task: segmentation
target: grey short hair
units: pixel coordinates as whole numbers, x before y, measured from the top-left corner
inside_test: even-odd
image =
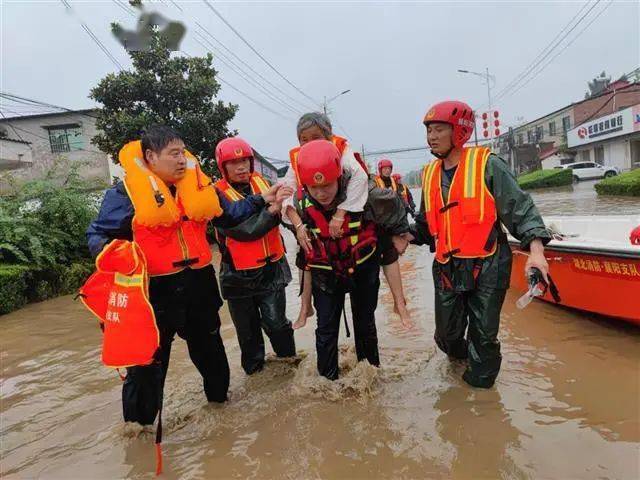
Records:
[[[318,112],[311,112],[303,115],[300,118],[297,125],[297,135],[299,139],[301,134],[305,130],[314,126],[317,126],[328,140],[332,135],[332,126],[330,120],[325,114]]]

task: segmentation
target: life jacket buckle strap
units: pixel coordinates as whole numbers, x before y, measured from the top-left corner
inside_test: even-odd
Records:
[[[444,213],[451,208],[452,208],[459,205],[459,203],[457,200],[446,205],[439,210],[440,213]]]
[[[199,257],[192,257],[194,258],[190,258],[174,262],[171,264],[175,267],[188,267],[192,265],[197,263],[199,261]]]
[[[484,247],[484,250],[488,252],[492,250],[497,240],[498,236],[498,231],[497,233],[495,226],[491,231],[488,237]]]
[[[449,258],[456,254],[460,252],[460,250],[461,249],[457,248],[445,253],[444,252],[444,257],[447,258]]]

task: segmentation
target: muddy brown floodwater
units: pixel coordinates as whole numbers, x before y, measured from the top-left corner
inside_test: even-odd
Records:
[[[222,312],[224,338],[232,370],[230,402],[222,406],[207,405],[195,369],[189,362],[183,341],[175,342],[167,383],[164,419],[165,472],[162,478],[264,478],[603,479],[640,479],[640,329],[536,302],[522,311],[515,309],[516,291],[508,294],[502,318],[503,369],[493,390],[472,390],[461,381],[462,366],[450,363],[433,345],[433,288],[430,273],[432,257],[424,248],[411,247],[401,260],[407,294],[418,328],[404,332],[392,312],[391,295],[383,282],[377,314],[382,366],[379,370],[364,363],[356,364],[351,339],[342,338],[342,379],[333,383],[318,377],[315,368],[313,320],[295,336],[301,355],[293,362],[270,360],[263,372],[247,378],[240,368],[238,344],[225,307]],[[27,307],[1,318],[1,476],[8,478],[112,479],[154,477],[153,431],[122,425],[118,375],[100,365],[100,333],[95,321],[78,302],[67,296]],[[575,189],[533,194],[543,213],[640,213],[640,202],[624,200],[601,201],[582,184]],[[297,315],[297,283],[289,286],[288,315]]]

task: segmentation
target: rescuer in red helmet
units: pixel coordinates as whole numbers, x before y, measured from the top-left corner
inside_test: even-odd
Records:
[[[397,238],[408,233],[408,224],[401,201],[397,196],[393,195],[382,201],[368,199],[362,213],[346,213],[339,228],[342,235],[332,236],[329,227],[337,208],[345,198],[349,175],[343,171],[340,152],[332,142],[325,140],[314,140],[301,146],[297,160],[298,176],[303,187],[296,197],[296,210],[304,228],[310,233],[311,248],[306,251],[306,267],[311,273],[312,293],[317,315],[316,342],[318,371],[322,375],[333,380],[339,377],[338,358],[338,342],[339,328],[346,292],[350,295],[356,349],[358,360],[368,360],[371,365],[379,366],[379,361],[375,315],[378,299],[380,262],[380,251],[378,247],[378,235],[382,228]],[[384,204],[381,209],[376,203]]]
[[[502,223],[530,254],[525,269],[538,268],[547,281],[548,265],[544,255],[544,245],[551,239],[529,194],[522,191],[507,164],[486,147],[465,147],[473,132],[475,116],[469,105],[458,101],[444,101],[430,108],[423,119],[431,152],[436,158],[423,170],[421,208],[412,232],[418,244],[430,244],[436,256],[433,267],[435,290],[435,340],[439,348],[451,358],[469,360],[463,379],[474,387],[489,388],[493,385],[501,365],[500,344],[498,340],[500,313],[510,279],[512,257]]]
[[[295,344],[291,322],[287,319],[285,289],[291,278],[291,274],[285,255],[285,249],[279,228],[282,205],[281,196],[273,204],[233,228],[215,228],[221,253],[221,263],[219,277],[222,296],[227,300],[230,314],[236,330],[241,352],[241,365],[248,375],[262,369],[265,361],[265,348],[263,332],[267,335],[277,357],[295,356]],[[270,189],[270,183],[254,170],[254,156],[252,147],[243,139],[235,137],[222,140],[215,149],[215,156],[222,179],[214,184],[219,196],[223,196],[231,203],[238,202],[251,195],[260,195]]]
[[[402,178],[401,174],[397,173],[393,173],[391,176],[395,182],[397,186],[398,193],[404,202],[407,214],[409,214],[415,219],[415,204],[411,193],[409,187],[402,182]]]

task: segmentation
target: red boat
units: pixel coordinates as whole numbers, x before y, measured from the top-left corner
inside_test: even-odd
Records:
[[[640,245],[631,245],[629,238],[631,231],[640,224],[640,216],[599,216],[545,217],[545,223],[554,238],[545,249],[545,255],[549,263],[551,275],[557,286],[561,297],[560,304],[567,307],[612,317],[640,325]],[[513,254],[513,266],[511,281],[513,287],[525,293],[529,288],[524,273],[527,253],[520,250],[518,241],[509,236]],[[540,299],[549,302],[555,303],[548,290]]]

